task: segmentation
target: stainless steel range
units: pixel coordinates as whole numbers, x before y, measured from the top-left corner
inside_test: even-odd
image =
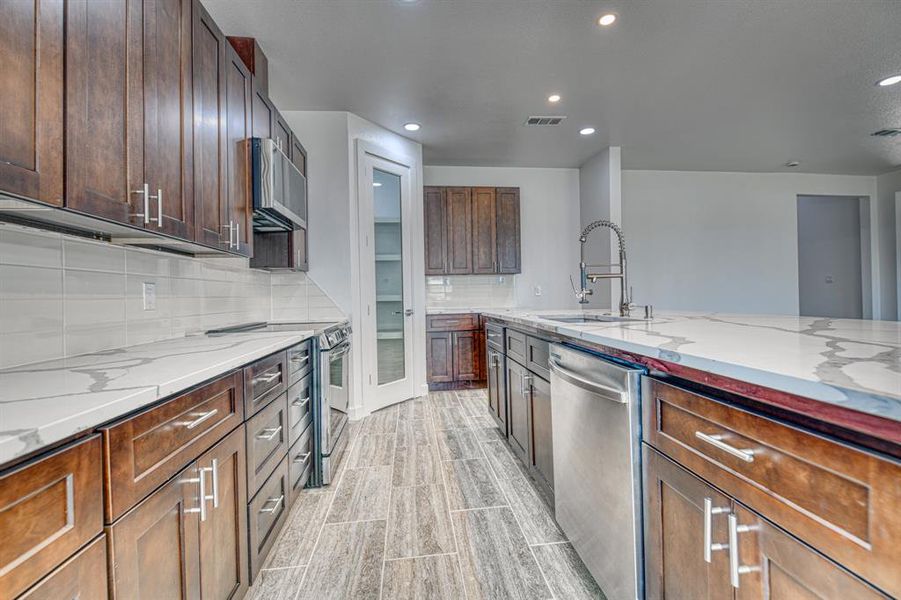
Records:
[[[351,348],[351,328],[346,321],[330,323],[279,322],[275,323],[257,322],[208,331],[207,335],[223,335],[236,333],[269,331],[274,332],[297,331],[314,331],[316,335],[313,339],[313,405],[312,410],[314,442],[313,454],[316,461],[308,486],[315,487],[329,485],[347,446],[348,437],[345,431],[349,417],[348,413],[349,395],[349,355]]]

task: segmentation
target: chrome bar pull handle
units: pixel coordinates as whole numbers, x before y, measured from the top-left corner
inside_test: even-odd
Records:
[[[235,228],[236,232],[235,237],[235,248],[236,250],[240,250],[240,223],[239,221],[235,223]]]
[[[711,563],[712,559],[711,555],[713,551],[720,551],[729,548],[729,544],[717,543],[712,543],[712,516],[730,512],[730,507],[713,507],[713,503],[712,498],[704,497],[704,526],[703,531],[704,549],[703,553],[705,562]]]
[[[284,428],[280,425],[273,428],[267,428],[260,431],[255,437],[260,440],[267,441],[272,441],[282,430]]]
[[[213,458],[211,468],[210,466],[212,485],[212,498],[214,508],[219,508],[219,495],[218,472],[218,459]]]
[[[280,376],[280,370],[272,373],[264,375],[261,375],[252,379],[252,385],[256,385],[260,383],[269,383],[273,381]]]
[[[305,464],[309,462],[311,454],[312,453],[308,452],[300,455],[297,455],[293,460],[293,462],[298,463]]]
[[[158,215],[156,220],[158,228],[162,228],[163,224],[163,194],[161,188],[158,188],[156,197],[158,206]]]
[[[181,483],[199,483],[199,506],[196,508],[191,508],[185,509],[185,513],[199,513],[201,522],[206,521],[206,502],[207,498],[204,471],[205,473],[205,468],[197,468],[198,477],[181,480]]]
[[[187,429],[192,429],[198,426],[218,413],[218,409],[214,409],[202,414],[199,417],[192,421],[185,423],[184,424]]]
[[[292,401],[292,406],[296,407],[301,408],[307,405],[310,401],[310,397],[309,395],[303,398],[297,398]]]
[[[741,565],[740,560],[738,538],[739,534],[758,530],[758,526],[754,525],[739,525],[737,515],[731,513],[728,517],[729,533],[730,563],[730,574],[731,584],[735,589],[739,588],[741,575],[754,572],[761,571],[760,565]]]
[[[140,190],[132,190],[132,194],[138,194],[143,196],[143,212],[137,213],[132,213],[131,216],[141,218],[144,224],[148,224],[150,222],[149,211],[149,184],[145,182]]]
[[[699,439],[745,462],[750,463],[754,461],[755,450],[751,449],[738,449],[724,442],[723,440],[725,436],[717,434],[716,435],[706,434],[697,430],[694,435]]]
[[[259,513],[271,513],[276,511],[281,505],[284,500],[284,494],[283,494],[276,498],[268,498],[265,504],[272,503],[272,505],[268,507],[264,507],[260,508]]]

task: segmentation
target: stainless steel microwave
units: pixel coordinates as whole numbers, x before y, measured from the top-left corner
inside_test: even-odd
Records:
[[[307,183],[306,178],[273,139],[251,138],[252,183],[254,231],[262,232],[293,230],[307,227]]]

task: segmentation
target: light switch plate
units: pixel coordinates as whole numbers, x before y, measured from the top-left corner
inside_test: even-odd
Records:
[[[143,311],[151,311],[156,310],[156,286],[155,282],[143,282]]]
[[[537,296],[541,296],[543,292],[542,287],[539,285],[535,285],[533,289],[534,289],[534,295]]]

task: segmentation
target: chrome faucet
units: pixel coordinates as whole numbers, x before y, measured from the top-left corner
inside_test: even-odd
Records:
[[[580,304],[589,304],[588,296],[593,294],[593,290],[588,287],[588,281],[594,283],[599,279],[620,279],[620,295],[619,312],[621,317],[629,317],[632,306],[631,290],[628,285],[626,261],[626,252],[624,236],[621,228],[616,224],[608,220],[601,219],[588,224],[579,235],[580,249],[580,290],[575,292]],[[601,227],[609,228],[617,237],[618,243],[619,259],[617,263],[589,265],[585,261],[585,247],[588,235],[594,230]],[[590,267],[598,268],[602,267],[609,268],[610,272],[589,272]],[[646,318],[650,318],[650,307],[645,307]]]

